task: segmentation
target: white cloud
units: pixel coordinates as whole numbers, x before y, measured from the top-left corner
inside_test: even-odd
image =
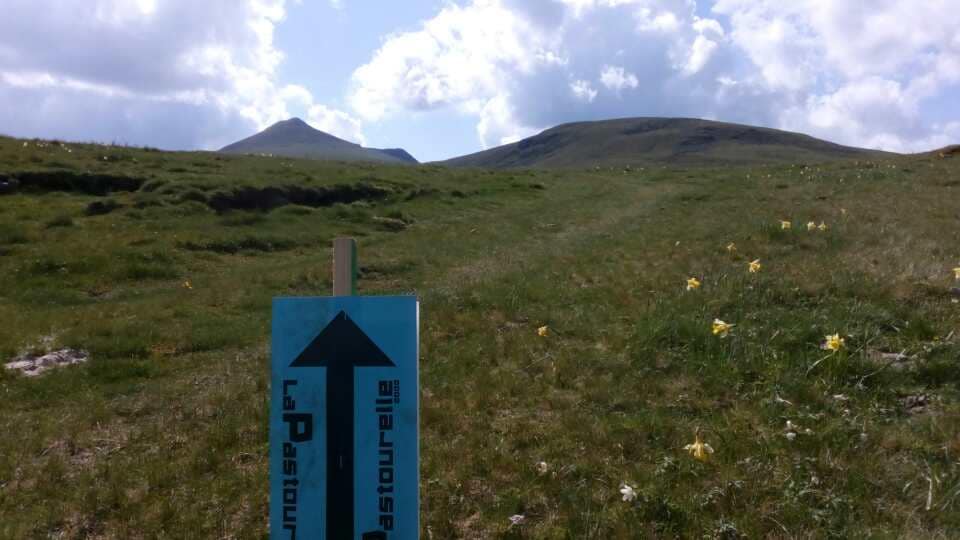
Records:
[[[681,23],[676,14],[670,11],[666,11],[654,12],[651,8],[644,7],[635,13],[635,17],[637,20],[637,27],[640,31],[653,32],[675,32],[680,28]]]
[[[624,67],[605,65],[601,71],[600,80],[603,85],[609,89],[618,92],[625,88],[636,88],[639,84],[637,77],[633,74],[625,71]]]
[[[717,43],[699,34],[695,39],[691,48],[686,62],[683,67],[684,73],[691,75],[700,71],[706,64],[718,46]]]
[[[481,144],[488,145],[534,128],[575,120],[643,115],[704,117],[798,130],[841,143],[899,149],[915,148],[915,141],[944,141],[951,118],[939,118],[929,104],[960,87],[960,13],[950,0],[915,2],[880,0],[868,4],[825,0],[716,0],[711,17],[705,17],[694,0],[465,0],[461,5],[449,3],[418,30],[387,36],[369,62],[354,71],[349,103],[360,118],[373,121],[396,112],[450,108],[476,117]]]
[[[519,125],[515,119],[515,114],[510,103],[509,96],[503,95],[498,95],[488,101],[480,113],[480,119],[477,126],[477,132],[483,148],[511,143],[532,135],[541,130]]]
[[[577,80],[570,83],[571,92],[579,99],[588,102],[592,102],[597,97],[598,93],[592,86],[590,82],[586,80]]]
[[[50,0],[9,0],[0,19],[0,99],[9,104],[12,97],[32,105],[36,114],[25,115],[6,107],[0,110],[0,130],[28,136],[54,136],[63,138],[140,139],[155,145],[160,141],[171,147],[215,147],[290,116],[290,105],[313,106],[312,94],[303,86],[285,86],[277,84],[277,69],[284,57],[274,42],[274,32],[287,14],[284,0],[210,0],[200,3],[183,0],[95,0],[72,3]],[[168,133],[154,133],[139,124],[161,112]],[[189,135],[177,143],[172,134]],[[71,102],[76,108],[65,113]]]
[[[463,106],[472,111],[478,110],[477,103],[483,103],[502,92],[502,86],[512,73],[530,73],[540,65],[563,65],[562,56],[553,51],[544,32],[494,0],[478,0],[469,6],[447,5],[433,18],[425,22],[421,30],[388,36],[371,61],[353,72],[350,102],[355,111],[364,119],[375,120],[401,109],[422,110],[452,105]]]
[[[782,2],[771,0],[718,0],[713,11],[728,16],[732,26],[731,39],[761,73],[764,86],[781,94],[778,99],[783,109],[778,126],[798,130],[843,143],[901,151],[915,151],[918,145],[944,141],[955,134],[939,116],[941,109],[927,104],[930,100],[957,92],[960,79],[960,42],[957,38],[960,16],[954,1],[938,0],[919,2],[884,0],[868,3],[809,0]]]
[[[307,114],[307,121],[315,128],[345,140],[363,145],[367,144],[363,134],[361,122],[347,113],[339,110],[327,108],[323,105],[317,104],[309,107]]]
[[[954,0],[848,2],[837,0],[717,0],[706,18],[703,0],[449,0],[417,28],[384,36],[380,47],[352,73],[343,111],[315,102],[310,88],[277,82],[284,55],[274,37],[290,6],[283,0],[89,0],[5,0],[0,23],[0,102],[15,105],[0,107],[0,131],[21,135],[111,139],[117,134],[167,147],[210,147],[229,142],[302,109],[310,123],[337,136],[362,143],[364,124],[412,111],[445,110],[472,117],[481,146],[496,145],[562,122],[639,115],[704,117],[797,130],[846,144],[912,150],[958,139],[960,88],[960,13]],[[324,0],[342,8],[344,0]]]
[[[399,112],[450,108],[477,117],[477,134],[483,146],[541,127],[592,116],[621,116],[656,111],[661,107],[673,107],[678,115],[688,103],[701,103],[691,97],[674,98],[676,81],[702,75],[716,88],[720,73],[709,68],[717,57],[725,33],[719,21],[697,18],[692,0],[563,0],[551,3],[528,0],[473,0],[465,5],[448,4],[418,30],[388,35],[369,61],[354,71],[348,101],[355,113],[368,122]],[[718,112],[705,107],[698,113],[705,115]],[[597,92],[599,85],[610,92]]]

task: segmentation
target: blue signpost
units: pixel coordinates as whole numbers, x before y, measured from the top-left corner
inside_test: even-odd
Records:
[[[270,431],[271,538],[287,540],[413,540],[419,537],[418,371],[419,306],[415,296],[274,298],[272,337],[272,389]]]

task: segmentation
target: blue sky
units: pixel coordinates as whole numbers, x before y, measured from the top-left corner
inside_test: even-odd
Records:
[[[291,116],[299,116],[318,129],[371,147],[403,147],[422,161],[444,159],[516,140],[563,122],[630,116],[688,116],[740,122],[803,132],[840,143],[905,152],[926,150],[960,141],[960,14],[954,0],[903,1],[795,0],[410,0],[399,2],[361,0],[4,0],[4,15],[0,22],[0,129],[5,135],[117,142],[173,149],[215,149]]]

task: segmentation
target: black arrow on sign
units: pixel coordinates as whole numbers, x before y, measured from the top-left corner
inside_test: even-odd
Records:
[[[326,391],[327,483],[327,507],[326,538],[330,540],[354,539],[354,395],[354,367],[396,367],[390,359],[342,310],[293,361],[290,367],[327,367]]]

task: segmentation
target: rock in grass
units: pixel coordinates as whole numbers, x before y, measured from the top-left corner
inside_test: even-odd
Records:
[[[909,395],[901,399],[901,402],[904,408],[908,413],[917,414],[925,412],[932,401],[930,396],[926,394],[917,394],[915,395]]]
[[[15,358],[10,362],[5,364],[5,368],[11,370],[18,371],[26,376],[31,377],[39,375],[46,371],[59,367],[86,362],[90,355],[85,351],[80,351],[72,349],[63,349],[42,355],[28,354]]]

